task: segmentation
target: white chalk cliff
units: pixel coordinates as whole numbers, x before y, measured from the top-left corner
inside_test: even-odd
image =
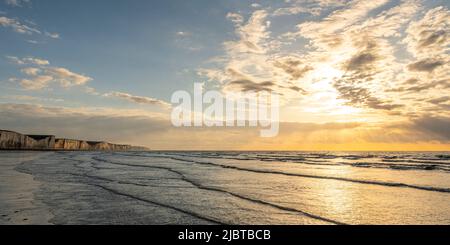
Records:
[[[87,141],[71,139],[56,138],[52,135],[26,135],[11,131],[5,130],[0,130],[0,150],[68,150],[91,151],[127,151],[148,150],[144,147],[139,147],[128,145],[114,144],[101,141]]]

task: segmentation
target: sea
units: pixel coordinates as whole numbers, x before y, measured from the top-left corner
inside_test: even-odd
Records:
[[[397,224],[450,224],[450,152],[258,152],[229,151],[223,152],[171,152],[167,151],[135,152],[42,152],[0,151],[0,224],[153,224],[157,225],[176,224],[186,225],[206,224],[255,225],[290,224],[294,225]]]

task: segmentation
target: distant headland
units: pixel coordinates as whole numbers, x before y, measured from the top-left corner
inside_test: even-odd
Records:
[[[135,146],[119,144],[115,144],[102,141],[89,141],[72,139],[58,138],[53,135],[28,135],[22,134],[12,131],[0,129],[0,150],[46,150],[50,151],[54,150],[81,151],[142,151],[149,150],[145,147]]]

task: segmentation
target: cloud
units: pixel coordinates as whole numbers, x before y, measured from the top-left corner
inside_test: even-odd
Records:
[[[432,72],[437,68],[444,65],[445,64],[442,60],[430,59],[424,59],[408,65],[408,69],[412,71],[428,72]]]
[[[180,31],[176,32],[176,35],[181,37],[190,36],[191,34],[191,33],[183,31]]]
[[[49,74],[53,76],[54,80],[58,82],[64,87],[68,87],[72,86],[83,85],[92,80],[93,79],[87,76],[75,73],[65,68],[57,67],[50,67],[45,69],[45,73]]]
[[[244,20],[243,16],[237,13],[228,13],[226,16],[226,18],[233,22],[233,23],[238,24],[242,24]]]
[[[364,33],[353,39],[353,46],[356,50],[351,57],[342,63],[342,68],[345,72],[345,74],[334,82],[334,86],[339,94],[339,98],[344,99],[347,105],[363,107],[380,110],[390,110],[402,108],[403,105],[394,103],[387,99],[380,98],[373,89],[373,85],[374,81],[385,79],[387,75],[382,64],[383,64],[390,55],[387,51],[389,51],[389,49],[384,41],[374,37],[369,36]]]
[[[67,69],[59,67],[46,67],[40,70],[35,68],[26,68],[21,70],[26,74],[32,77],[20,80],[20,85],[24,88],[28,90],[39,90],[48,87],[52,83],[58,83],[60,86],[65,87],[78,86],[83,85],[92,80],[90,77],[72,72]],[[39,73],[44,75],[38,75]]]
[[[31,2],[31,0],[5,0],[5,3],[8,5],[16,7],[22,7],[26,4],[30,4]]]
[[[41,31],[37,29],[24,24],[19,21],[18,20],[9,18],[4,16],[0,16],[0,25],[4,27],[8,27],[13,29],[16,32],[22,34],[26,34],[30,35],[35,33],[37,34],[41,34]]]
[[[235,32],[237,39],[224,42],[225,55],[216,59],[218,66],[211,68],[202,68],[197,70],[199,74],[207,77],[208,81],[219,82],[224,92],[246,92],[250,91],[259,92],[264,91],[287,95],[298,96],[298,92],[302,92],[305,90],[296,81],[312,70],[311,66],[297,62],[301,59],[295,55],[283,56],[275,55],[278,45],[277,41],[271,37],[269,16],[268,10],[254,10],[246,22],[242,15],[234,13],[227,14],[227,18],[233,21],[235,25]]]
[[[232,68],[229,68],[226,73],[228,78],[231,80],[224,84],[223,88],[225,93],[230,92],[271,92],[279,94],[282,93],[293,92],[298,94],[298,92],[306,92],[301,88],[292,83],[282,83],[274,81],[257,79],[247,74],[244,74]]]
[[[450,96],[445,96],[441,97],[433,99],[428,100],[428,102],[432,103],[433,104],[440,104],[450,101]]]
[[[57,83],[63,87],[67,87],[84,85],[93,79],[85,75],[76,73],[65,68],[60,67],[50,66],[50,62],[48,60],[37,58],[32,57],[20,58],[13,56],[7,56],[7,58],[15,64],[27,67],[21,69],[22,73],[28,76],[29,78],[17,79],[22,87],[28,90],[37,90],[42,89],[48,87],[52,83]]]
[[[346,4],[346,0],[311,0],[307,1],[299,0],[295,0],[293,1],[284,1],[288,4],[287,6],[275,9],[272,14],[273,16],[294,15],[302,13],[309,14],[316,16],[318,16],[327,8],[334,7],[332,8],[344,6]]]
[[[313,13],[311,14],[316,15],[320,14],[320,9],[311,9],[299,6],[291,6],[289,7],[276,9],[273,13],[274,16],[293,15],[301,13]]]
[[[105,96],[110,97],[115,97],[127,100],[131,102],[140,104],[157,105],[166,107],[170,107],[171,105],[168,103],[164,101],[148,97],[138,96],[132,95],[127,93],[119,92],[111,92],[106,94],[105,95]]]
[[[401,108],[405,105],[394,104],[389,101],[383,101],[376,97],[367,89],[363,87],[359,87],[354,85],[345,85],[345,83],[339,83],[339,82],[334,85],[340,94],[340,98],[341,98],[347,101],[346,104],[352,106],[361,106],[370,108],[374,109],[387,110],[391,110]]]
[[[102,94],[98,92],[97,92],[95,88],[87,86],[85,86],[84,89],[84,91],[88,94],[98,96]]]
[[[63,99],[47,98],[38,97],[26,95],[10,95],[6,96],[1,97],[3,98],[9,99],[13,100],[37,102],[61,102],[65,101]]]
[[[238,14],[233,14],[231,13],[227,14],[227,18],[231,18],[234,23],[237,24],[236,33],[241,40],[237,41],[226,42],[225,45],[229,52],[246,53],[246,52],[253,53],[264,53],[267,48],[262,45],[267,37],[268,38],[269,34],[267,30],[268,25],[265,19],[267,16],[267,12],[264,10],[256,10],[251,16],[246,24],[242,25],[243,21],[242,17]]]
[[[199,74],[206,77],[209,82],[214,82],[225,91],[271,91],[282,95],[282,99],[291,103],[300,103],[301,113],[312,112],[317,116],[323,111],[354,110],[361,120],[388,120],[411,116],[421,116],[430,111],[436,112],[443,110],[442,104],[436,105],[426,101],[442,97],[441,93],[448,92],[450,80],[450,62],[448,36],[450,26],[447,7],[437,7],[433,9],[419,0],[343,1],[314,0],[302,1],[290,0],[262,10],[253,11],[248,19],[238,11],[240,17],[234,22],[236,39],[224,43],[225,53],[211,61],[211,65],[205,68],[199,69]],[[301,22],[291,26],[292,22],[278,15],[301,14]],[[426,50],[419,54],[416,49]]]
[[[358,145],[369,143],[393,144],[426,142],[431,141],[444,143],[449,142],[450,138],[448,124],[450,119],[439,117],[425,117],[410,121],[403,121],[390,124],[370,124],[358,122],[334,123],[309,123],[281,122],[279,137],[260,139],[258,128],[192,128],[187,127],[173,128],[168,118],[136,111],[105,108],[81,108],[49,107],[33,104],[0,104],[0,124],[2,128],[25,133],[53,134],[59,137],[75,138],[89,140],[103,140],[113,142],[147,146],[153,149],[175,149],[179,150],[196,149],[209,149],[213,150],[222,149],[280,149],[313,149],[317,145],[324,144],[333,147],[354,142]],[[189,138],[189,145],[185,142]]]
[[[130,110],[116,110],[104,108],[76,108],[54,107],[47,107],[33,104],[0,104],[0,124],[3,129],[15,130],[20,132],[27,133],[53,134],[62,137],[90,140],[106,140],[119,143],[135,143],[144,136],[143,141],[152,139],[151,134],[167,130],[170,126],[170,122],[157,116],[137,114]],[[151,145],[151,140],[144,143]],[[154,138],[155,142],[158,139]]]
[[[47,75],[43,75],[41,76],[35,76],[30,79],[21,79],[20,81],[20,85],[24,88],[28,90],[39,90],[44,88],[48,86],[48,85],[53,79],[53,77]]]
[[[402,86],[397,88],[385,90],[388,92],[410,92],[415,93],[424,91],[437,88],[437,89],[444,90],[450,88],[450,80],[433,80],[425,82],[420,82],[419,80],[415,79],[410,79],[404,82],[405,85],[415,85],[413,86]],[[414,81],[413,83],[409,83],[408,81]]]
[[[36,76],[40,71],[40,69],[32,67],[27,67],[29,68],[24,68],[21,70],[22,72],[23,73],[30,76]]]
[[[36,58],[32,57],[20,58],[13,56],[6,56],[6,58],[10,60],[12,62],[18,65],[26,65],[30,64],[34,65],[38,65],[42,66],[49,65],[50,63],[48,60]]]
[[[336,43],[336,38],[341,38],[340,32],[361,20],[372,10],[381,6],[388,2],[387,0],[382,0],[378,1],[352,1],[347,4],[347,8],[337,10],[333,12],[325,18],[320,21],[314,22],[311,21],[302,23],[298,25],[299,31],[298,35],[311,39],[314,46],[321,48],[326,48],[331,47],[329,39],[332,34],[333,38],[333,43]]]
[[[423,18],[412,22],[406,30],[407,36],[403,41],[406,45],[407,43],[408,51],[418,58],[430,57],[429,58],[444,54],[450,50],[450,12],[446,7],[440,6],[428,11]]]
[[[437,138],[444,139],[442,140],[450,141],[450,117],[445,117],[439,116],[441,117],[427,115],[422,117],[415,120],[414,121],[414,125],[413,127],[417,130],[427,132],[434,135]]]
[[[411,109],[411,113],[421,116],[425,116],[431,113],[443,115],[450,109],[450,105],[443,103],[436,103],[442,99],[442,93],[449,93],[450,85],[450,12],[447,7],[440,6],[425,11],[408,25],[405,32],[406,36],[402,39],[402,44],[406,45],[406,50],[414,57],[406,63],[403,77],[416,79],[418,83],[408,84],[399,87],[398,90],[405,93],[411,97],[410,100],[415,107]]]
[[[0,26],[7,27],[5,28],[10,28],[15,32],[20,34],[33,35],[33,34],[42,35],[55,39],[59,39],[60,35],[57,33],[52,33],[45,31],[44,32],[40,30],[36,27],[36,24],[30,21],[25,22],[29,22],[26,24],[17,19],[11,18],[4,16],[0,16]],[[27,25],[28,23],[31,25]]]
[[[241,91],[244,92],[260,92],[264,91],[269,92],[273,92],[273,88],[275,85],[275,83],[270,81],[266,81],[258,83],[250,80],[244,80],[246,79],[242,80],[236,80],[232,81],[227,84],[227,87],[236,87],[236,89]]]
[[[57,33],[55,33],[45,32],[45,35],[51,38],[55,39],[59,39],[60,37],[61,36]]]
[[[346,69],[350,71],[357,71],[374,63],[378,58],[374,53],[367,52],[363,52],[354,56],[348,61],[346,65]]]
[[[397,38],[401,36],[401,31],[420,8],[420,2],[413,0],[404,0],[398,5],[390,7],[371,17],[371,13],[387,3],[386,1],[373,1],[370,5],[365,5],[366,1],[350,1],[345,8],[334,11],[321,21],[303,23],[299,25],[299,34],[310,39],[312,44],[311,48],[316,50],[311,57],[322,60],[319,62],[329,62],[342,71],[342,75],[335,77],[331,83],[338,93],[338,98],[343,99],[346,105],[354,107],[362,107],[385,111],[405,109],[405,103],[398,97],[393,98],[379,91],[384,91],[386,86],[391,86],[398,80],[397,76],[402,73],[403,66],[395,56],[396,48],[391,40],[392,36]],[[400,88],[395,86],[389,92],[401,92]]]
[[[304,63],[298,59],[291,57],[288,57],[281,59],[274,62],[274,66],[280,68],[286,73],[290,75],[292,80],[297,80],[305,76],[309,71],[313,70],[313,67]]]

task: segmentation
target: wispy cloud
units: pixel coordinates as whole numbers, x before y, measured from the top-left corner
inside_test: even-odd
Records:
[[[31,0],[5,0],[5,3],[8,5],[16,7],[22,7],[31,3]]]
[[[169,107],[172,106],[168,103],[162,100],[152,98],[148,97],[132,95],[127,93],[119,92],[112,92],[104,94],[104,96],[109,97],[114,97],[126,100],[134,103],[152,105],[156,105],[165,107]]]
[[[184,31],[180,31],[176,32],[176,35],[180,37],[186,37],[191,35],[191,33]]]
[[[32,57],[20,58],[13,56],[7,56],[7,58],[15,64],[26,67],[22,68],[21,72],[28,77],[20,79],[16,78],[12,80],[18,81],[21,86],[25,89],[30,90],[38,90],[46,88],[51,84],[54,83],[58,84],[63,87],[67,87],[84,85],[93,79],[85,75],[76,73],[69,70],[65,68],[60,67],[50,66],[50,62],[48,60]]]
[[[6,58],[10,60],[12,62],[18,65],[30,65],[28,64],[34,65],[38,65],[43,66],[48,65],[51,63],[47,60],[38,58],[31,57],[19,58],[15,56],[6,56]]]
[[[20,101],[39,102],[55,102],[59,103],[65,101],[62,99],[48,98],[40,97],[25,95],[11,95],[7,96],[3,96],[2,98],[11,99],[11,100]]]
[[[0,25],[4,27],[8,27],[12,29],[16,32],[22,34],[26,34],[30,35],[33,34],[40,34],[43,33],[39,30],[33,27],[31,27],[27,25],[20,22],[19,20],[6,17],[7,16],[0,16]]]
[[[15,18],[11,18],[4,16],[0,16],[0,26],[7,27],[5,28],[10,28],[15,32],[20,34],[31,35],[43,35],[50,38],[55,39],[59,39],[60,35],[57,33],[52,33],[45,31],[41,31],[34,22],[27,21],[26,25],[25,23]]]
[[[306,1],[302,0],[294,0],[292,1],[285,1],[287,6],[282,7],[275,10],[272,15],[275,16],[290,15],[294,15],[302,13],[309,14],[316,16],[320,15],[322,11],[323,11],[327,8],[344,6],[348,1],[344,0],[332,0],[334,1],[326,0],[310,0]]]
[[[51,38],[55,39],[59,39],[60,37],[61,36],[57,33],[55,33],[45,32],[45,35]]]

